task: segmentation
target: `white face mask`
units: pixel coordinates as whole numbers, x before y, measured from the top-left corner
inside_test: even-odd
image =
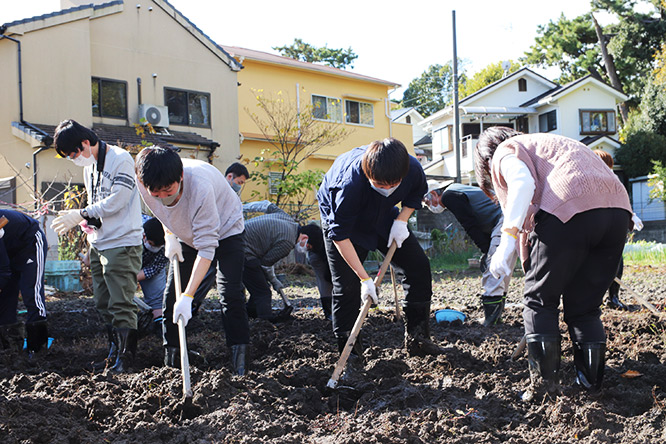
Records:
[[[153,253],[158,253],[161,249],[163,247],[156,247],[152,245],[146,240],[144,240],[144,247],[148,250]]]
[[[96,163],[96,160],[92,154],[93,153],[89,153],[89,157],[84,157],[83,152],[82,152],[75,158],[69,158],[75,165],[80,167],[84,167],[92,165]]]
[[[171,206],[178,198],[182,189],[182,181],[181,179],[177,192],[170,196],[168,196],[163,198],[155,197],[165,206]]]
[[[306,238],[296,244],[295,249],[298,253],[304,254],[307,253],[307,238]]]
[[[395,186],[387,189],[379,188],[375,186],[374,186],[371,181],[370,185],[372,189],[373,189],[381,195],[385,197],[389,197],[400,185],[400,183],[399,183]]]
[[[239,195],[242,188],[242,186],[238,184],[233,181],[231,181],[230,184],[234,192]]]
[[[433,203],[434,197],[435,192],[431,192],[427,194],[426,194],[423,200],[423,201],[430,211],[436,214],[438,214],[444,211],[445,207],[441,206],[439,202],[438,203],[434,205]]]
[[[435,206],[431,205],[427,205],[428,209],[432,212],[436,214],[442,213],[443,212],[445,208],[442,206],[438,204]]]

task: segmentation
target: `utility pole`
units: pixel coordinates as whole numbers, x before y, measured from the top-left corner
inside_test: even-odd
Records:
[[[458,86],[458,77],[457,54],[456,31],[456,14],[454,9],[452,15],[453,43],[453,87],[454,101],[453,105],[454,109],[454,144],[456,163],[456,183],[461,183],[461,170],[460,133],[459,135],[460,127],[459,105]]]

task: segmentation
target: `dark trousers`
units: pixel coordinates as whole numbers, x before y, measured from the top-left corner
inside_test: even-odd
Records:
[[[226,337],[227,346],[242,344],[249,344],[249,327],[242,287],[242,279],[244,259],[245,243],[243,233],[219,241],[214,260],[217,264],[217,286],[220,298],[222,322]],[[179,347],[178,327],[173,322],[173,306],[175,302],[175,288],[173,276],[173,263],[170,264],[167,280],[167,289],[164,302],[164,346]],[[190,278],[197,255],[197,251],[185,244],[181,243],[184,261],[179,263],[181,285],[186,286]]]
[[[243,275],[243,282],[250,295],[247,306],[250,310],[254,309],[257,317],[267,319],[271,317],[272,313],[272,308],[271,304],[272,298],[272,293],[271,288],[262,269],[260,261],[256,258],[246,258]]]
[[[526,334],[558,335],[559,303],[562,296],[564,320],[567,324],[572,342],[605,342],[605,332],[600,317],[600,307],[605,293],[617,272],[617,268],[623,249],[631,215],[626,210],[615,208],[605,208],[586,211],[576,215],[565,224],[556,217],[543,211],[537,213],[535,219],[535,229],[529,236],[530,250],[526,268],[523,315]]]
[[[332,296],[333,326],[334,333],[338,336],[342,333],[351,331],[359,313],[361,304],[360,293],[361,284],[359,278],[342,257],[335,246],[333,241],[328,238],[326,229],[324,229],[325,246],[332,278],[333,288]],[[405,295],[406,304],[429,303],[432,295],[432,286],[430,264],[428,259],[412,232],[409,237],[405,240],[401,248],[396,250],[391,263],[400,268],[404,275],[402,282]],[[362,263],[366,258],[369,251],[357,245],[353,245]],[[378,250],[384,254],[388,251],[386,239],[379,237],[378,244]]]
[[[6,325],[16,323],[19,294],[20,293],[27,310],[26,322],[30,323],[46,319],[47,315],[45,307],[44,276],[47,247],[46,238],[43,232],[39,229],[34,236],[34,244],[26,248],[16,256],[10,258],[11,275],[5,287],[0,290],[0,325]]]

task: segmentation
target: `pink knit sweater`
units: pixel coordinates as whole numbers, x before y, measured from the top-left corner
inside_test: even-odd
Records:
[[[535,181],[536,188],[523,227],[524,231],[531,231],[534,224],[533,218],[539,208],[554,215],[564,223],[570,220],[574,215],[588,210],[600,208],[622,208],[632,213],[629,197],[626,190],[617,177],[607,165],[585,145],[577,141],[562,136],[539,133],[516,136],[504,142],[497,149],[493,157],[501,156],[496,160],[513,153],[528,167]],[[491,172],[494,189],[502,207],[506,207],[507,185],[498,168],[492,168]],[[493,162],[494,167],[500,162]]]

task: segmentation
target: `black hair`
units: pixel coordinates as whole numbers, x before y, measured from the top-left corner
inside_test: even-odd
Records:
[[[225,173],[226,177],[229,173],[233,173],[234,177],[245,176],[247,180],[251,178],[250,174],[246,166],[238,162],[233,162],[227,169]]]
[[[69,119],[61,122],[55,129],[54,142],[56,152],[62,157],[66,157],[81,150],[81,144],[85,139],[92,145],[98,144],[99,140],[98,136],[90,129],[83,126],[74,120]]]
[[[160,247],[165,244],[165,235],[162,224],[160,222],[157,218],[153,217],[144,222],[143,227],[144,232],[147,240],[153,242],[155,246]]]
[[[497,148],[501,143],[515,136],[524,134],[509,127],[494,126],[487,129],[480,135],[475,150],[475,173],[477,182],[482,190],[491,200],[496,201],[496,196],[493,192],[493,187],[491,173],[492,159]]]
[[[370,144],[363,155],[362,162],[362,170],[368,179],[381,185],[393,185],[398,183],[408,174],[410,159],[406,148],[402,142],[393,138],[387,138],[381,141],[375,141]]]
[[[140,182],[150,191],[158,191],[167,187],[176,182],[180,182],[183,174],[183,166],[181,158],[175,150],[157,146],[153,146],[145,148],[137,154],[135,162],[135,173]]]

